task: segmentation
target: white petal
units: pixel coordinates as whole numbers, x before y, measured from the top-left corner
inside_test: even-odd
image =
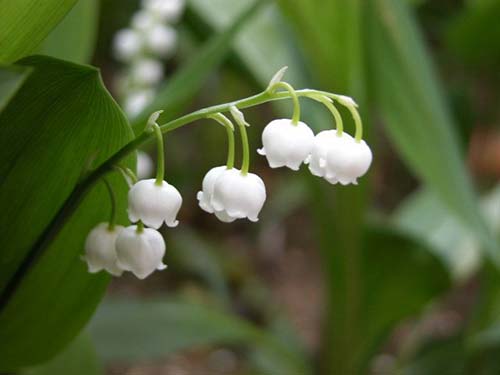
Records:
[[[116,253],[115,244],[117,236],[123,227],[119,226],[116,226],[111,230],[108,223],[101,223],[88,234],[84,247],[85,249],[85,254],[84,258],[88,265],[89,272],[94,273],[104,269],[114,276],[121,276],[122,270],[115,265],[116,259]]]
[[[128,197],[129,207],[129,219],[133,222],[140,220],[147,226],[157,229],[165,222],[170,227],[178,225],[176,218],[182,204],[182,197],[176,188],[164,181],[161,185],[157,185],[155,179],[149,179],[147,180],[142,180],[137,183],[130,189]]]
[[[155,230],[150,228],[146,228],[140,233],[137,232],[137,226],[129,226],[121,231],[116,241],[117,259],[117,264],[125,270],[133,272],[138,278],[142,279],[148,276],[157,269],[164,269],[165,267],[162,261],[165,251],[165,244],[163,238],[160,233]]]
[[[263,149],[267,158],[269,165],[273,168],[285,166],[296,170],[309,156],[312,150],[314,143],[314,135],[311,129],[305,123],[300,122],[295,126],[290,119],[278,119],[270,122],[265,128],[262,134]]]

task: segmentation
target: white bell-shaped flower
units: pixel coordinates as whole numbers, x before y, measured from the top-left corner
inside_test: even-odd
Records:
[[[130,222],[136,222],[140,220],[147,226],[158,229],[164,221],[168,227],[174,227],[178,225],[176,217],[182,204],[182,198],[179,192],[176,188],[165,181],[163,181],[161,185],[157,185],[155,179],[142,180],[133,185],[128,194],[128,211]]]
[[[142,231],[137,232],[137,226],[133,225],[121,230],[116,241],[117,266],[123,270],[130,271],[140,279],[144,279],[156,270],[164,270],[166,267],[162,260],[165,253],[165,243],[161,234],[154,229],[148,228],[143,228]]]
[[[293,170],[298,170],[300,166],[310,154],[312,150],[314,142],[314,134],[307,124],[299,121],[297,125],[292,124],[292,120],[288,119],[278,119],[270,122],[265,128],[262,134],[262,139],[263,147],[257,151],[260,155],[265,155],[271,168],[276,168],[285,166]]]
[[[327,155],[327,179],[329,180],[337,181],[343,185],[351,184],[357,184],[357,179],[365,174],[371,165],[372,159],[372,152],[364,140],[357,141],[351,138],[350,140],[339,144],[336,149],[330,149]]]
[[[246,218],[254,222],[258,221],[258,216],[266,199],[266,191],[264,183],[260,177],[255,174],[250,173],[243,175],[238,169],[234,168],[223,171],[215,180],[211,202],[211,205],[217,217],[221,220],[226,222],[230,222],[237,219]]]
[[[154,14],[161,19],[165,21],[174,22],[178,20],[184,8],[185,4],[185,0],[142,0],[142,7],[146,10]]]
[[[122,29],[115,34],[113,41],[113,51],[116,59],[123,61],[129,61],[139,55],[142,49],[143,45],[143,40],[141,35],[137,31],[130,29]]]
[[[217,179],[223,172],[227,170],[227,166],[219,166],[211,169],[207,172],[203,180],[202,185],[202,190],[197,193],[197,200],[198,198],[200,208],[209,213],[215,213],[211,202],[212,200],[214,190],[214,186]]]
[[[84,247],[85,251],[85,254],[83,258],[87,263],[89,273],[95,273],[104,270],[115,276],[120,276],[123,271],[116,264],[117,259],[115,246],[116,240],[120,232],[124,228],[121,226],[115,226],[112,228],[109,227],[109,223],[101,223],[91,230],[86,239]]]
[[[328,130],[319,133],[315,136],[314,146],[309,159],[309,168],[312,174],[324,178],[331,183],[335,184],[339,182],[344,185],[351,183],[356,184],[357,178],[363,175],[368,169],[372,160],[372,155],[370,150],[364,141],[357,142],[348,134],[344,132],[339,136],[336,130]]]
[[[134,62],[131,68],[131,73],[133,81],[140,85],[145,86],[153,85],[158,83],[163,77],[163,66],[161,62],[157,60],[149,58],[144,58]]]
[[[174,28],[166,25],[161,24],[157,24],[152,27],[148,32],[146,36],[146,43],[150,51],[160,56],[165,57],[169,55],[174,51],[177,44],[177,33]]]

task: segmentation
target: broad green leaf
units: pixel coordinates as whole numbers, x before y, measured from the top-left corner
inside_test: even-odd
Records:
[[[0,66],[0,113],[6,105],[22,84],[29,74],[29,69],[12,66],[6,66],[4,67]]]
[[[61,21],[69,10],[76,4],[77,0],[8,0],[0,0],[0,62],[5,63],[10,63],[33,52],[54,27]]]
[[[470,179],[465,170],[464,163],[457,141],[453,123],[423,44],[422,37],[407,4],[397,0],[372,0],[369,7],[367,35],[369,66],[372,79],[373,99],[383,117],[389,135],[405,161],[436,195],[464,224],[472,229],[495,260],[500,260],[497,246],[480,215]]]
[[[281,342],[245,321],[218,309],[201,304],[176,300],[157,300],[141,301],[109,300],[100,307],[90,325],[89,329],[99,353],[105,361],[118,361],[122,362],[141,361],[163,358],[182,349],[214,345],[236,345],[255,346],[266,351],[283,370],[283,374],[308,374],[309,371],[301,354],[291,350]]]
[[[102,273],[92,275],[87,272],[85,263],[80,259],[85,237],[93,226],[108,219],[110,205],[105,187],[100,182],[86,195],[74,215],[60,219],[59,212],[81,177],[89,168],[98,166],[134,136],[123,114],[104,87],[98,72],[95,68],[68,63],[48,57],[35,56],[22,60],[19,65],[32,68],[32,72],[18,92],[0,115],[0,205],[3,211],[0,220],[0,233],[2,240],[0,253],[0,371],[10,370],[48,360],[75,336],[92,314],[106,287],[109,277]],[[118,211],[121,220],[125,218],[126,186],[118,174],[114,174],[109,178],[117,193]],[[62,231],[56,231],[62,224]]]
[[[133,125],[135,131],[139,133],[146,121],[149,114],[160,108],[163,109],[165,114],[170,116],[178,112],[178,107],[186,101],[193,97],[202,86],[206,79],[213,71],[225,58],[230,51],[232,42],[249,20],[253,18],[258,10],[264,2],[263,0],[253,0],[248,2],[248,6],[238,13],[229,25],[209,39],[194,58],[161,87],[153,102],[134,120]]]
[[[67,374],[76,375],[99,375],[104,374],[102,367],[99,361],[93,344],[87,334],[80,334],[75,340],[53,359],[41,365],[22,371],[21,375],[63,375]]]
[[[39,51],[40,54],[47,55],[74,62],[83,63],[87,63],[91,60],[93,53],[97,35],[98,17],[98,8],[99,4],[98,0],[80,0],[59,24],[57,25],[43,42]]]

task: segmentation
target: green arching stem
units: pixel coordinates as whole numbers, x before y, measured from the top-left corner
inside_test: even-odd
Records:
[[[347,107],[351,113],[352,116],[355,123],[356,128],[355,133],[355,139],[358,143],[362,140],[363,134],[363,129],[362,120],[357,109],[350,105],[347,106]]]
[[[151,132],[145,131],[124,146],[112,155],[103,163],[93,170],[89,172],[80,180],[46,228],[40,235],[13,276],[0,294],[0,311],[5,307],[22,280],[22,275],[26,273],[39,258],[64,226],[77,209],[85,196],[94,185],[117,165],[127,156],[144,144],[152,139]],[[268,102],[279,100],[290,99],[292,95],[288,92],[271,92],[267,90],[255,95],[227,103],[212,106],[198,110],[161,125],[160,129],[163,134],[219,112],[228,112],[232,106],[242,109],[256,106]],[[298,97],[308,97],[320,95],[324,95],[344,104],[340,95],[318,90],[305,89],[294,91]],[[354,108],[350,108],[352,113],[357,112]],[[357,121],[357,127],[361,125],[361,121]]]
[[[230,109],[231,113],[235,121],[238,125],[240,132],[243,151],[241,171],[241,175],[245,176],[248,174],[250,163],[250,155],[248,138],[246,128],[249,125],[245,121],[242,115],[236,107]]]
[[[328,98],[322,95],[317,96],[313,99],[317,100],[326,106],[333,116],[335,120],[337,133],[337,136],[341,136],[343,132],[343,121],[340,113],[338,110]]]
[[[118,165],[114,166],[122,175],[126,182],[129,186],[130,187],[136,183],[137,183],[138,179],[134,172],[129,168]]]
[[[275,84],[271,87],[270,91],[273,92],[276,88],[281,87],[288,91],[289,94],[292,99],[294,108],[293,109],[292,121],[291,121],[293,125],[297,125],[300,120],[300,103],[298,97],[298,96],[295,90],[291,85],[286,82],[280,81]]]
[[[109,195],[111,206],[110,218],[108,224],[108,230],[113,231],[116,223],[116,199],[115,194],[109,180],[105,177],[104,176],[103,181],[107,189]]]
[[[226,165],[227,169],[231,169],[234,167],[235,149],[234,126],[230,120],[225,116],[221,113],[216,113],[207,117],[216,121],[225,127],[227,134],[228,144],[227,161]]]
[[[165,161],[164,160],[164,147],[163,134],[158,124],[154,123],[152,126],[154,132],[157,139],[157,171],[155,184],[161,186],[163,182],[164,178]]]

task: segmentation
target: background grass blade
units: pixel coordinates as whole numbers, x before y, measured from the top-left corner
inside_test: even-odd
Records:
[[[89,327],[90,332],[99,353],[105,361],[123,361],[128,362],[136,360],[145,361],[162,358],[183,349],[211,345],[254,345],[272,358],[282,374],[308,374],[309,370],[301,353],[295,352],[284,343],[249,323],[217,308],[195,303],[172,299],[166,300],[155,300],[141,301],[109,300],[101,306]],[[141,321],[141,326],[135,323]]]
[[[477,201],[470,179],[465,170],[463,159],[458,144],[454,124],[449,113],[414,19],[409,7],[405,2],[390,0],[372,0],[369,9],[367,36],[367,49],[372,80],[373,100],[378,106],[389,135],[403,158],[410,167],[463,223],[472,228],[482,241],[484,246],[496,261],[500,260],[497,245],[479,213]]]

